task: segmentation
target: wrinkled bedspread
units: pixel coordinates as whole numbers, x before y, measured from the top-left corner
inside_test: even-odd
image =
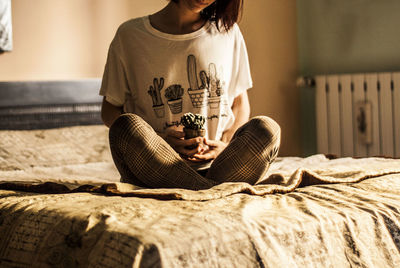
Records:
[[[328,160],[322,154],[306,158],[279,158],[271,167],[266,177],[255,186],[238,183],[223,184],[204,191],[193,191],[174,189],[142,189],[119,183],[106,152],[108,148],[97,145],[105,141],[100,139],[92,145],[98,149],[83,150],[79,154],[80,160],[62,158],[63,151],[80,149],[66,149],[69,143],[77,142],[75,133],[69,141],[64,137],[80,130],[71,128],[61,135],[63,142],[58,143],[60,158],[67,162],[59,162],[45,166],[47,152],[55,153],[54,143],[46,141],[40,152],[26,153],[23,165],[9,158],[18,149],[0,145],[0,180],[10,182],[30,184],[51,181],[64,185],[71,191],[60,194],[37,193],[12,190],[0,190],[0,267],[283,267],[400,267],[400,160],[377,158]],[[81,184],[91,184],[81,191],[73,192]],[[55,131],[44,133],[40,140],[59,132]],[[105,131],[95,128],[94,132],[102,137]],[[92,136],[84,134],[81,140],[92,140]],[[92,158],[83,155],[90,152]],[[100,187],[105,184],[112,188]],[[22,135],[35,135],[30,132]],[[104,191],[93,191],[100,188]]]

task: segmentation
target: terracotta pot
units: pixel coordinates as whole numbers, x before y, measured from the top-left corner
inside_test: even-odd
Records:
[[[164,104],[157,106],[153,106],[153,109],[155,113],[158,118],[163,118],[165,115]]]
[[[168,104],[172,113],[174,114],[178,114],[182,112],[182,99],[178,99],[176,100],[170,100],[169,99]]]
[[[204,137],[206,132],[205,129],[200,129],[196,130],[185,128],[183,128],[183,130],[185,133],[185,139],[188,139],[197,137],[201,136],[199,137]]]

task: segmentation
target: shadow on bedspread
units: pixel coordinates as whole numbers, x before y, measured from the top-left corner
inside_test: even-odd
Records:
[[[0,201],[0,267],[7,267],[230,267],[400,267],[400,160],[376,158],[327,160],[322,156],[314,156],[307,159],[297,160],[281,158],[274,164],[264,180],[253,186],[243,183],[225,183],[204,191],[193,191],[181,189],[145,189],[122,183],[87,184],[83,185],[63,184],[58,182],[32,183],[7,182],[0,185]]]
[[[86,192],[108,195],[116,195],[128,197],[132,197],[153,198],[163,200],[183,200],[202,201],[220,198],[238,193],[243,193],[262,196],[267,194],[282,193],[288,193],[293,191],[297,188],[312,185],[346,183],[357,183],[369,178],[392,174],[400,174],[400,160],[392,159],[375,158],[357,159],[347,158],[331,160],[327,159],[321,155],[313,157],[320,162],[306,163],[305,167],[300,164],[296,166],[290,166],[284,170],[273,170],[268,173],[265,179],[261,180],[255,185],[250,185],[246,183],[225,183],[218,185],[206,190],[195,191],[183,189],[155,189],[143,188],[133,185],[125,183],[111,183],[99,185],[92,185],[88,184],[75,187],[53,182],[37,183],[32,183],[12,182],[0,183],[0,189],[54,194]]]

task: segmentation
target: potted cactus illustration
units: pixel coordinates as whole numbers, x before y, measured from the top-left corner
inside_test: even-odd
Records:
[[[194,55],[189,55],[187,59],[187,68],[188,80],[190,88],[188,89],[188,93],[190,97],[192,103],[194,108],[199,108],[203,107],[207,105],[206,101],[205,90],[205,85],[203,82],[202,86],[204,87],[199,87],[197,76],[196,63],[196,59]]]
[[[220,81],[217,75],[216,67],[214,63],[210,63],[209,66],[208,87],[208,91],[209,95],[208,102],[211,108],[218,108],[220,103],[220,97],[223,92],[221,86]]]
[[[197,137],[204,137],[206,133],[206,131],[204,127],[205,123],[205,116],[204,116],[200,114],[195,114],[188,112],[190,113],[185,113],[181,118],[181,123],[184,127],[183,130],[185,133],[185,139],[189,139]],[[188,146],[187,149],[192,149],[196,148],[196,145],[192,146]]]
[[[181,85],[176,84],[169,86],[165,91],[165,96],[168,100],[168,104],[170,109],[173,114],[177,114],[182,112],[182,98],[184,91]]]
[[[153,104],[153,109],[157,117],[160,118],[164,117],[165,115],[164,105],[162,101],[161,94],[160,92],[164,85],[164,79],[162,78],[161,77],[159,82],[157,78],[154,78],[153,82],[153,86],[150,86],[150,90],[149,88],[148,93],[152,98]]]

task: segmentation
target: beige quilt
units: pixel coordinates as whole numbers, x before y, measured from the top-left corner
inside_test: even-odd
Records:
[[[100,126],[85,126],[39,131],[0,131],[0,189],[0,236],[0,267],[400,267],[400,160],[378,158],[358,159],[347,158],[330,160],[321,155],[304,158],[277,158],[266,177],[254,186],[243,183],[226,183],[201,192],[178,189],[144,189],[121,183],[111,160],[107,143],[107,128]]]

